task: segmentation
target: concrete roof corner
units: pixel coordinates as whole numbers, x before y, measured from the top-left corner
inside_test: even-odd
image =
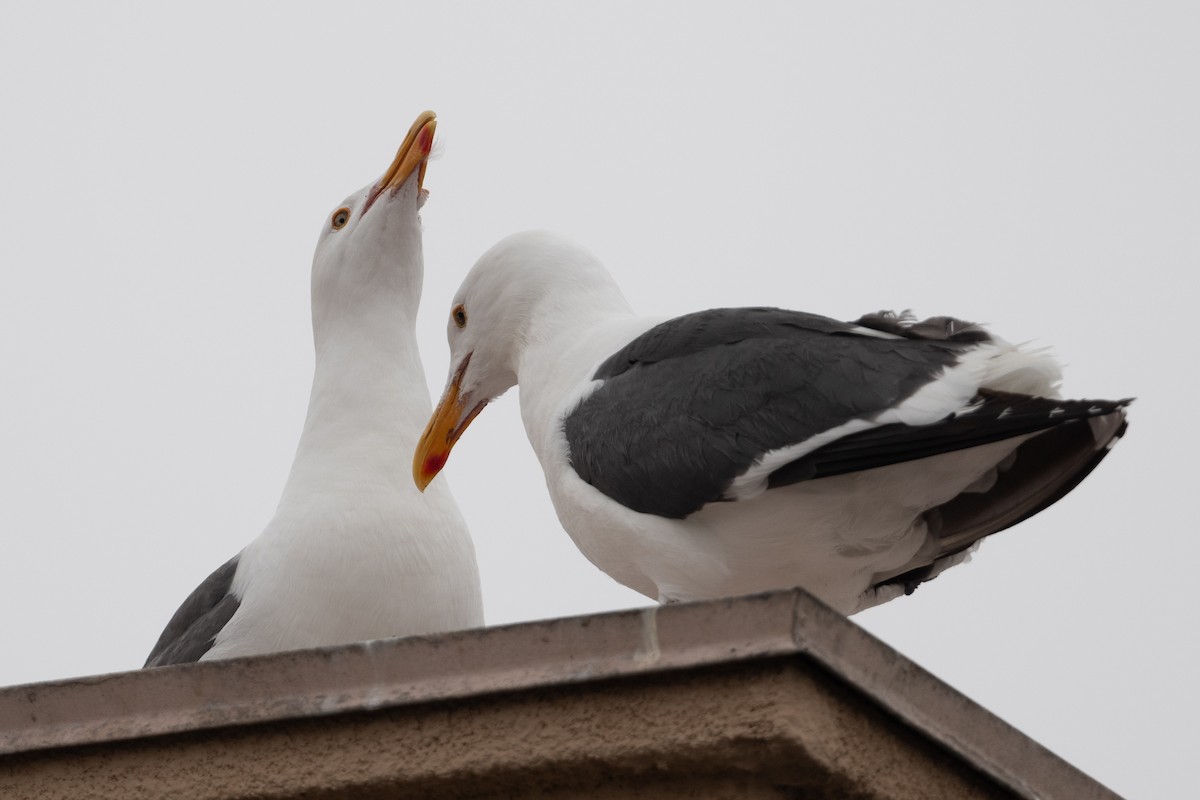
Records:
[[[170,793],[196,798],[433,796],[446,797],[739,797],[1005,797],[1109,800],[1118,796],[800,590],[759,595],[139,671],[0,689],[0,797],[75,797],[155,797]]]

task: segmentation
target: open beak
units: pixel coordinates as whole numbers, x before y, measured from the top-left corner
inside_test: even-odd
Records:
[[[425,111],[420,114],[411,126],[392,163],[379,182],[371,191],[363,210],[364,215],[384,191],[395,191],[410,177],[413,172],[417,170],[418,192],[422,191],[428,158],[432,149],[437,123],[435,112]]]
[[[418,443],[413,460],[413,478],[418,488],[423,492],[444,466],[454,445],[468,426],[487,404],[487,400],[482,400],[467,412],[461,393],[461,384],[470,359],[470,353],[456,370]]]

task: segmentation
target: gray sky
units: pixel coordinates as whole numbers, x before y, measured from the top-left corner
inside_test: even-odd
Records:
[[[192,586],[258,534],[277,502],[305,413],[312,365],[308,296],[312,247],[328,211],[384,170],[417,111],[436,109],[443,156],[429,167],[421,344],[431,384],[440,392],[447,362],[443,320],[451,294],[476,257],[502,235],[534,226],[566,232],[600,254],[639,311],[675,314],[715,305],[782,305],[847,318],[884,307],[981,320],[1010,340],[1050,344],[1065,363],[1068,396],[1137,397],[1129,435],[1090,479],[1057,506],[986,543],[972,563],[854,621],[1089,773],[1130,797],[1185,797],[1194,783],[1197,639],[1193,597],[1200,543],[1193,513],[1196,379],[1192,315],[1199,262],[1200,14],[1192,3],[820,4],[375,4],[3,4],[0,31],[0,266],[0,543],[0,685],[135,668]],[[511,396],[490,407],[461,441],[446,471],[476,537],[490,624],[645,605],[582,559],[556,522]]]

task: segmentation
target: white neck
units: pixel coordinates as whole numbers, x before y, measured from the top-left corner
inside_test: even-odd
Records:
[[[591,377],[600,363],[637,335],[654,325],[658,320],[637,316],[614,285],[612,292],[582,291],[573,296],[568,292],[556,293],[552,307],[542,307],[532,318],[525,345],[519,356],[517,368],[522,414],[528,436],[541,459],[555,447],[561,423],[561,415],[590,389]]]
[[[414,314],[405,314],[399,305],[382,299],[375,308],[368,308],[352,322],[324,329],[317,340],[315,373],[306,421],[279,507],[306,507],[335,496],[416,492],[410,476],[412,455],[420,432],[431,411],[428,389],[416,344]]]

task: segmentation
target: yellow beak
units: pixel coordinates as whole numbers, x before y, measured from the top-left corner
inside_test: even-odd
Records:
[[[473,420],[487,404],[486,400],[480,402],[464,416],[463,411],[463,400],[460,396],[462,380],[470,359],[469,354],[457,369],[419,440],[413,459],[413,478],[418,488],[423,492],[444,466],[455,443]]]
[[[384,191],[396,190],[402,186],[415,169],[420,171],[416,175],[416,191],[421,192],[425,187],[425,168],[433,146],[433,133],[438,130],[438,117],[432,112],[421,112],[412,127],[408,128],[408,133],[392,161],[391,166],[368,195],[366,205],[362,207],[362,213],[366,213]]]
[[[427,161],[433,145],[434,134],[436,130],[436,115],[430,110],[421,113],[410,128],[393,161],[381,179],[369,192],[361,213],[365,215],[385,191],[398,189],[414,171],[418,170],[418,192],[423,191],[423,183],[426,171]]]
[[[418,168],[418,190],[422,189],[429,155],[432,149],[437,122],[435,113],[431,111],[423,111],[415,120],[399,149],[392,163],[380,182],[379,186],[380,190],[397,188],[404,183],[414,170]]]

